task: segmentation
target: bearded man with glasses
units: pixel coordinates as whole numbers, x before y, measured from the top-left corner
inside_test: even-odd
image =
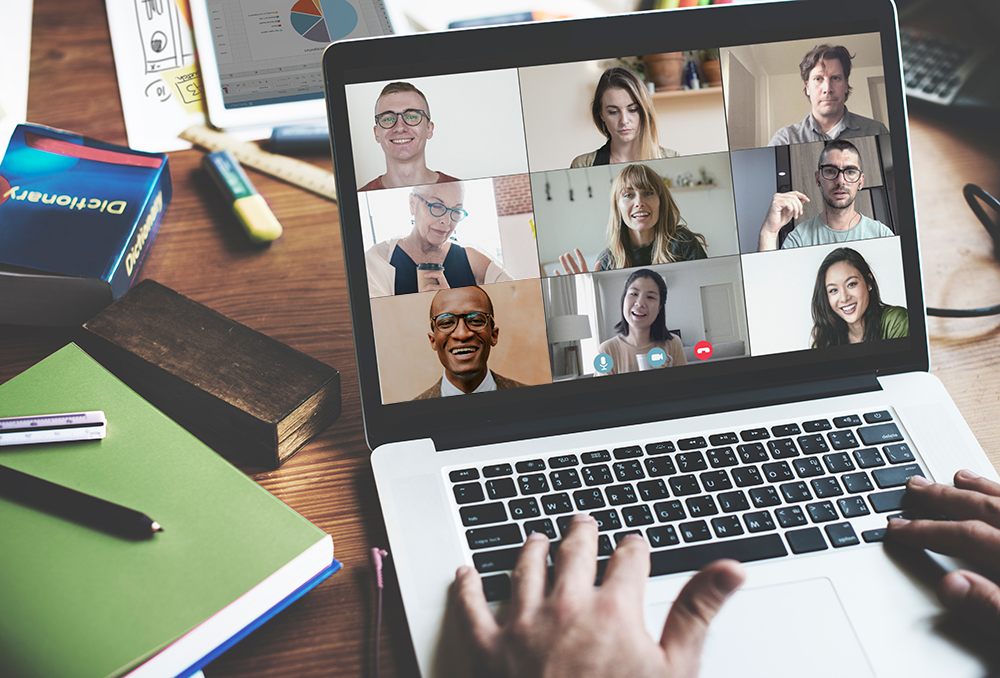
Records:
[[[425,160],[425,143],[433,137],[434,124],[431,120],[429,104],[421,91],[408,82],[394,82],[385,86],[376,102],[374,134],[385,155],[386,172],[359,189],[361,191],[457,181],[455,177],[428,169]]]
[[[489,370],[487,364],[491,349],[497,345],[499,333],[494,317],[491,299],[483,288],[472,286],[438,291],[430,305],[430,330],[428,338],[444,369],[443,377],[413,400],[419,400],[500,390],[520,387],[525,385]]]
[[[895,235],[887,226],[858,212],[854,204],[858,193],[865,185],[859,150],[849,141],[839,139],[829,143],[820,154],[815,179],[821,190],[824,202],[823,211],[794,228],[781,245],[782,249],[806,246],[840,243]],[[787,222],[802,216],[804,204],[810,200],[804,193],[796,191],[775,194],[766,216],[759,235],[758,252],[777,249],[779,231]]]

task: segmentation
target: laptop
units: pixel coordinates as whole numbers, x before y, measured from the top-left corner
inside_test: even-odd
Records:
[[[902,512],[905,479],[918,473],[944,483],[961,467],[998,477],[940,382],[930,374],[896,13],[889,0],[845,0],[836,6],[807,1],[726,6],[341,42],[326,49],[324,70],[362,406],[372,466],[417,662],[423,676],[448,675],[458,639],[446,622],[446,594],[459,564],[478,568],[491,603],[502,611],[519,546],[530,531],[543,531],[558,543],[573,513],[590,512],[600,521],[599,573],[621,535],[637,530],[650,542],[652,570],[644,606],[648,631],[657,638],[671,604],[694,570],[721,556],[745,561],[748,580],[710,627],[703,676],[983,676],[992,660],[941,608],[925,572],[948,563],[897,552],[882,543],[886,518]],[[721,61],[722,85],[694,90],[666,89],[621,104],[633,116],[647,98],[658,122],[658,157],[638,163],[600,164],[606,108],[590,111],[595,88],[606,69],[621,67],[653,77],[648,54]],[[801,123],[809,111],[798,62],[820,43],[845,47],[850,56],[850,148],[819,142],[768,145],[782,128]],[[614,240],[672,202],[683,221],[664,254],[637,248],[624,260],[611,252]],[[358,190],[387,175],[388,131],[405,129],[399,147],[420,141],[431,184]],[[811,197],[782,248],[758,252],[762,224],[774,193],[792,190]],[[848,196],[866,225],[849,241],[813,245],[829,218],[824,192],[843,209]],[[446,249],[447,292],[416,291],[442,264],[410,256],[415,241]],[[579,249],[588,270],[576,272],[559,256]],[[859,317],[874,335],[851,344]],[[639,194],[657,207],[620,208]],[[609,120],[621,139],[636,128]],[[651,339],[651,348],[629,345],[628,336]]]

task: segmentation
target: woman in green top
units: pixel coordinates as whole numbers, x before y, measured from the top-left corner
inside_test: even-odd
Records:
[[[885,305],[881,300],[877,281],[865,259],[854,249],[843,247],[834,250],[824,259],[818,271],[812,299],[812,315],[814,323],[812,338],[814,348],[909,336],[907,310],[902,307]]]

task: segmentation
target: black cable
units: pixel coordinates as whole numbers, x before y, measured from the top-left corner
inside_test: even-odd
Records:
[[[990,206],[1000,216],[1000,201],[975,184],[967,184],[963,189],[963,194],[969,206],[992,238],[994,245],[994,256],[1000,253],[1000,225],[993,221],[984,209],[979,200]],[[970,318],[1000,315],[1000,305],[973,309],[953,309],[925,308],[928,316],[952,318]]]

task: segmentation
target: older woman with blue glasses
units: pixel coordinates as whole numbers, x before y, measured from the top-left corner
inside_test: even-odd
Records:
[[[371,298],[494,283],[514,280],[497,261],[474,247],[460,245],[452,239],[456,226],[469,215],[464,208],[464,182],[449,182],[414,187],[409,197],[412,228],[408,235],[379,242],[366,252],[366,264]]]

